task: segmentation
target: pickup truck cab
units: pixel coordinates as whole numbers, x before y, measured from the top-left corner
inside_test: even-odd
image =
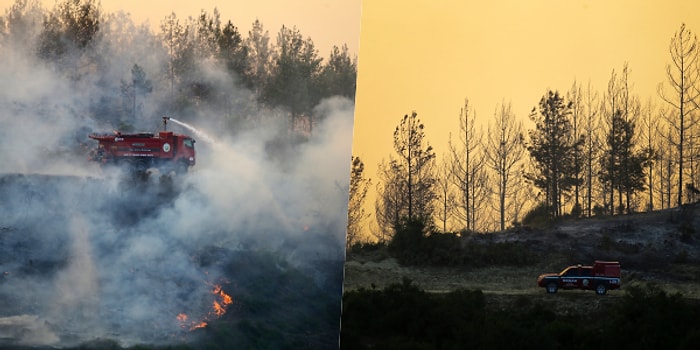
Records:
[[[621,287],[620,263],[613,261],[595,261],[592,266],[585,266],[579,265],[567,267],[558,274],[554,273],[543,274],[537,277],[537,285],[545,288],[548,293],[552,294],[556,293],[558,289],[572,289],[595,290],[597,295],[605,295],[607,290],[618,289]]]

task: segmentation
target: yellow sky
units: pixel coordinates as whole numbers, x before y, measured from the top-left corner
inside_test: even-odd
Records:
[[[425,125],[428,140],[436,149],[439,158],[446,149],[449,131],[458,132],[458,116],[465,97],[469,98],[481,123],[485,123],[491,118],[498,103],[511,101],[515,116],[527,120],[527,115],[547,89],[568,90],[574,81],[587,84],[589,79],[595,90],[603,92],[614,68],[619,73],[624,63],[628,61],[634,90],[644,101],[651,96],[657,100],[656,85],[665,80],[665,65],[670,62],[668,48],[670,39],[684,21],[692,33],[700,33],[700,0],[652,1],[648,0],[582,1],[546,1],[536,0],[524,1],[364,0],[362,14],[353,153],[365,161],[367,176],[376,179],[376,164],[392,153],[392,133],[402,116],[415,110]]]
[[[210,15],[215,7],[220,11],[222,20],[231,20],[245,38],[255,19],[259,19],[269,33],[273,43],[282,25],[290,27],[296,26],[305,37],[311,37],[321,56],[327,57],[333,46],[341,46],[346,43],[352,56],[358,53],[358,41],[360,29],[360,0],[305,0],[301,1],[273,0],[236,1],[206,0],[189,1],[185,0],[99,0],[105,13],[113,13],[123,11],[130,14],[137,24],[147,22],[157,31],[161,20],[174,12],[180,18],[195,17],[200,14],[203,8]],[[57,0],[39,0],[47,10],[52,8]],[[0,0],[0,9],[7,9],[16,0]]]

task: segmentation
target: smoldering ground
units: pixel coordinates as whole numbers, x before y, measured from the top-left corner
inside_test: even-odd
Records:
[[[298,278],[306,279],[330,301],[335,301],[339,318],[346,207],[347,160],[352,108],[346,103],[320,127],[336,130],[299,148],[294,164],[283,169],[265,159],[263,147],[251,144],[253,136],[241,135],[243,144],[221,142],[215,145],[198,145],[200,162],[192,172],[182,177],[158,174],[155,169],[145,178],[135,178],[123,173],[111,174],[98,169],[94,175],[65,175],[8,172],[0,177],[0,342],[24,345],[72,346],[96,338],[113,339],[123,344],[175,342],[192,338],[190,327],[200,321],[212,322],[213,285],[220,285],[234,299],[233,310],[246,308],[251,295],[265,295],[264,289],[287,289],[295,282],[264,280],[270,270],[241,263],[239,259],[260,263],[250,252],[260,253],[276,262],[274,274],[290,270],[298,271]],[[255,280],[256,288],[236,286],[248,284],[240,276]],[[178,314],[187,314],[187,323],[177,321]],[[319,318],[328,317],[325,309]],[[319,300],[296,300],[311,303]]]
[[[90,131],[110,131],[114,124],[88,116],[95,99],[94,81],[70,82],[51,69],[21,55],[26,51],[2,48],[0,71],[0,198],[0,346],[71,347],[97,340],[110,340],[121,346],[209,341],[226,337],[226,345],[254,347],[266,338],[273,344],[292,344],[306,348],[337,347],[339,324],[353,106],[347,99],[328,99],[315,109],[320,122],[306,142],[287,142],[286,118],[248,103],[241,113],[260,118],[257,125],[230,135],[218,128],[224,121],[215,112],[202,107],[196,117],[182,116],[186,121],[207,134],[211,142],[197,136],[197,164],[188,175],[177,177],[151,169],[147,176],[136,177],[114,168],[101,168],[86,161],[87,149],[94,146],[86,136]],[[212,315],[213,303],[221,300],[212,291],[217,284],[234,300],[223,316]],[[153,132],[161,120],[133,120],[134,124]],[[169,128],[192,135],[192,131],[170,123]],[[209,326],[195,328],[202,321]],[[241,90],[241,97],[251,93]]]

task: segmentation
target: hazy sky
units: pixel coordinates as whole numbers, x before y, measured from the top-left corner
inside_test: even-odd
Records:
[[[358,42],[360,27],[360,0],[310,0],[296,1],[274,0],[236,1],[206,0],[189,1],[181,0],[99,0],[105,12],[112,13],[123,11],[130,14],[136,23],[148,22],[154,30],[158,29],[162,19],[174,12],[179,18],[196,17],[204,10],[210,14],[217,8],[223,21],[231,20],[245,38],[255,19],[259,19],[268,31],[273,42],[282,25],[290,27],[296,26],[305,37],[311,37],[321,56],[327,57],[334,44],[340,47],[346,43],[352,55],[356,55],[358,51]],[[4,10],[10,6],[15,0],[0,0],[0,8]],[[48,10],[52,8],[57,0],[40,0]]]
[[[449,132],[457,133],[459,112],[466,96],[476,110],[477,118],[485,124],[493,115],[497,104],[511,101],[516,118],[525,119],[548,88],[566,92],[576,80],[584,85],[590,81],[595,90],[603,92],[614,68],[619,73],[625,62],[629,63],[633,91],[644,101],[651,96],[661,105],[656,93],[656,85],[665,80],[665,65],[670,62],[668,47],[671,38],[683,22],[694,33],[700,33],[700,0],[648,1],[644,0],[586,1],[447,1],[415,0],[407,7],[405,1],[384,0],[380,1],[363,1],[353,153],[365,161],[367,176],[376,179],[376,164],[392,155],[392,132],[404,115],[416,111],[425,125],[428,141],[437,149],[438,161],[446,149]],[[527,121],[524,128],[533,128]]]

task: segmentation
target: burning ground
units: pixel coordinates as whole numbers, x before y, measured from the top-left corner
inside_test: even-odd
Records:
[[[0,347],[69,348],[92,344],[96,347],[165,346],[186,344],[196,348],[338,348],[353,110],[350,100],[321,94],[304,106],[305,116],[313,115],[315,122],[303,135],[290,126],[289,105],[259,105],[259,97],[217,52],[200,50],[178,73],[168,68],[179,58],[162,36],[132,22],[127,14],[101,14],[95,1],[59,1],[53,10],[44,10],[34,1],[16,1],[0,19],[0,170]],[[181,120],[186,124],[170,123],[168,129],[196,138],[197,164],[184,176],[161,174],[156,170],[134,175],[115,168],[102,168],[85,160],[96,143],[87,136],[92,133],[159,131],[163,115]],[[186,31],[174,15],[169,16],[170,30],[196,33],[194,21]],[[196,36],[183,36],[187,49],[200,42]],[[282,92],[299,90],[281,81],[276,88]],[[86,14],[96,21],[72,21]]]
[[[86,165],[75,168],[76,175],[9,173],[0,175],[0,345],[70,347],[103,339],[125,347],[137,344],[220,344],[245,347],[294,346],[308,348],[337,348],[339,324],[347,198],[346,189],[353,105],[342,101],[328,101],[334,105],[316,137],[292,147],[293,153],[284,165],[270,158],[261,134],[239,135],[238,141],[221,140],[213,144],[198,143],[198,164],[192,172],[181,177],[159,174],[156,170],[137,176]]]

